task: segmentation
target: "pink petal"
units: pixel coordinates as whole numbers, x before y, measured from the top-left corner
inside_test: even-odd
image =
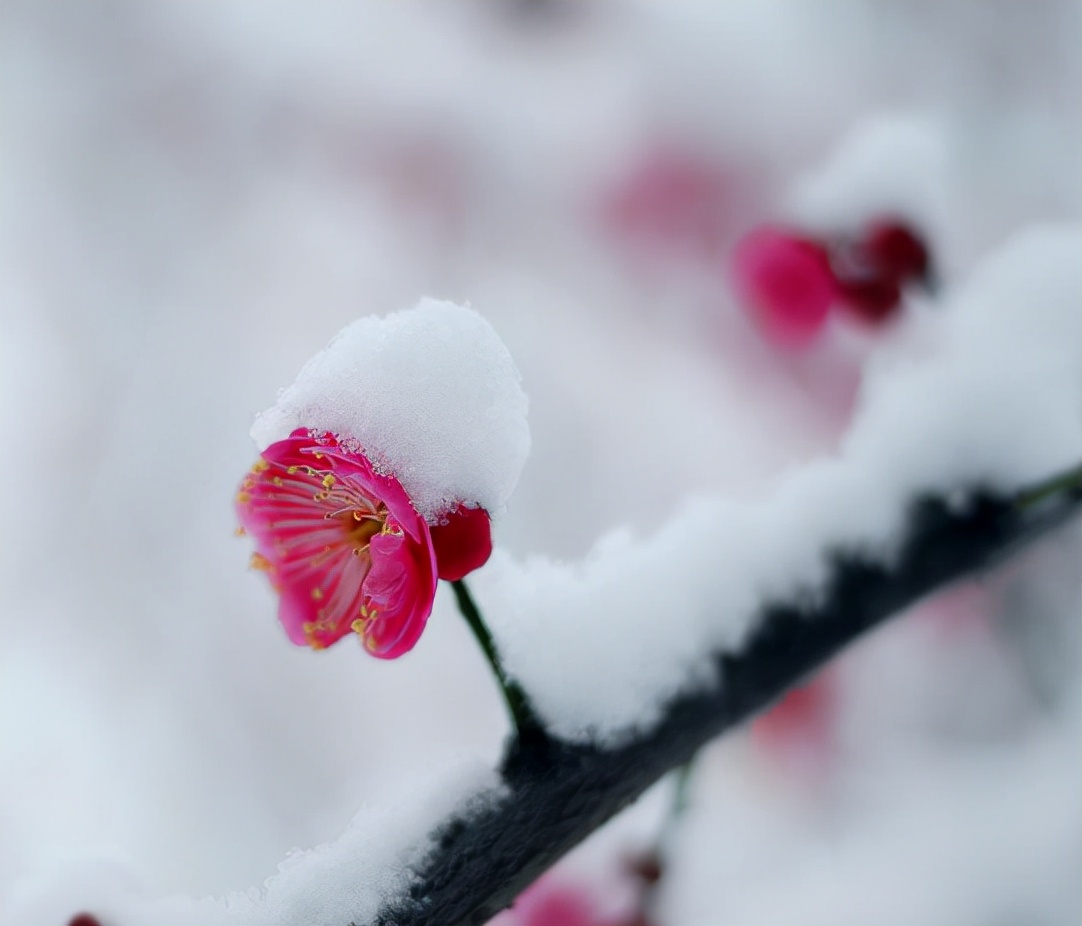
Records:
[[[445,523],[432,526],[430,530],[440,579],[456,581],[483,565],[489,558],[492,551],[491,524],[487,512],[481,508],[470,508],[460,505],[448,515]]]

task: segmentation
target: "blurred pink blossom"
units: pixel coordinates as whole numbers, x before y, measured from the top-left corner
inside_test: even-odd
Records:
[[[902,219],[892,218],[880,218],[871,223],[862,236],[862,245],[874,266],[884,275],[899,280],[917,280],[926,278],[930,269],[930,257],[927,246],[919,233]]]
[[[519,896],[513,907],[516,926],[601,926],[594,901],[589,891],[580,886],[543,879]]]
[[[924,240],[905,220],[894,217],[878,217],[869,222],[860,235],[844,241],[834,249],[832,268],[838,287],[840,304],[855,318],[866,323],[879,324],[894,316],[901,306],[903,285],[917,281],[928,283],[930,272],[930,256]]]
[[[805,348],[817,337],[824,325],[837,292],[827,250],[816,242],[790,230],[763,225],[745,236],[735,247],[730,261],[730,272],[736,294],[766,338],[782,348]]]
[[[647,155],[608,197],[604,205],[604,217],[609,227],[618,235],[656,249],[679,253],[712,255],[730,233],[730,201],[734,195],[734,184],[723,170],[690,154],[663,147]]]
[[[603,904],[598,892],[598,887],[564,880],[558,875],[548,874],[539,879],[519,896],[511,907],[489,922],[487,926],[651,926],[643,905],[645,894],[641,888],[653,886],[639,875],[638,900],[632,905],[618,904],[622,909],[612,909],[613,904]]]

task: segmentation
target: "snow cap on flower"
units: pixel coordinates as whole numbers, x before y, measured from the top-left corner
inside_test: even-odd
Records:
[[[293,385],[282,391],[275,405],[257,417],[251,435],[262,450],[301,427],[355,439],[378,471],[395,475],[421,516],[434,526],[460,505],[483,508],[491,515],[501,514],[518,480],[530,446],[526,397],[521,387],[520,375],[506,347],[488,322],[472,309],[425,298],[415,308],[381,317],[367,316],[350,324],[304,366]]]

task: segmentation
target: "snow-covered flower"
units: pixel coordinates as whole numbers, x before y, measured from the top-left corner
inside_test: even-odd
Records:
[[[376,471],[357,441],[299,427],[288,438],[269,445],[242,483],[236,498],[236,512],[243,528],[254,540],[253,565],[265,571],[280,597],[279,617],[291,641],[321,650],[354,631],[373,656],[393,659],[409,651],[416,643],[431,613],[437,578],[436,557],[428,524],[417,512],[399,481],[392,475]]]
[[[280,618],[291,640],[323,649],[355,630],[373,655],[393,659],[414,647],[431,613],[437,578],[457,581],[486,562],[492,551],[490,517],[502,513],[528,453],[527,401],[511,355],[489,323],[471,309],[426,298],[413,309],[384,317],[366,316],[350,324],[304,366],[294,383],[280,392],[277,403],[258,416],[252,434],[263,454],[240,487],[236,508],[242,526],[255,540],[254,565],[265,571],[281,597]]]

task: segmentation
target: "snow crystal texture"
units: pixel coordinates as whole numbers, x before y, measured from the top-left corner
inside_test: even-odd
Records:
[[[251,433],[261,450],[301,426],[357,439],[375,466],[398,477],[419,512],[433,524],[458,502],[481,506],[494,516],[501,514],[516,484],[530,448],[526,398],[519,373],[505,345],[487,321],[470,308],[425,298],[415,308],[383,317],[367,316],[350,324],[304,366],[293,385],[283,390],[274,406],[257,417]]]

